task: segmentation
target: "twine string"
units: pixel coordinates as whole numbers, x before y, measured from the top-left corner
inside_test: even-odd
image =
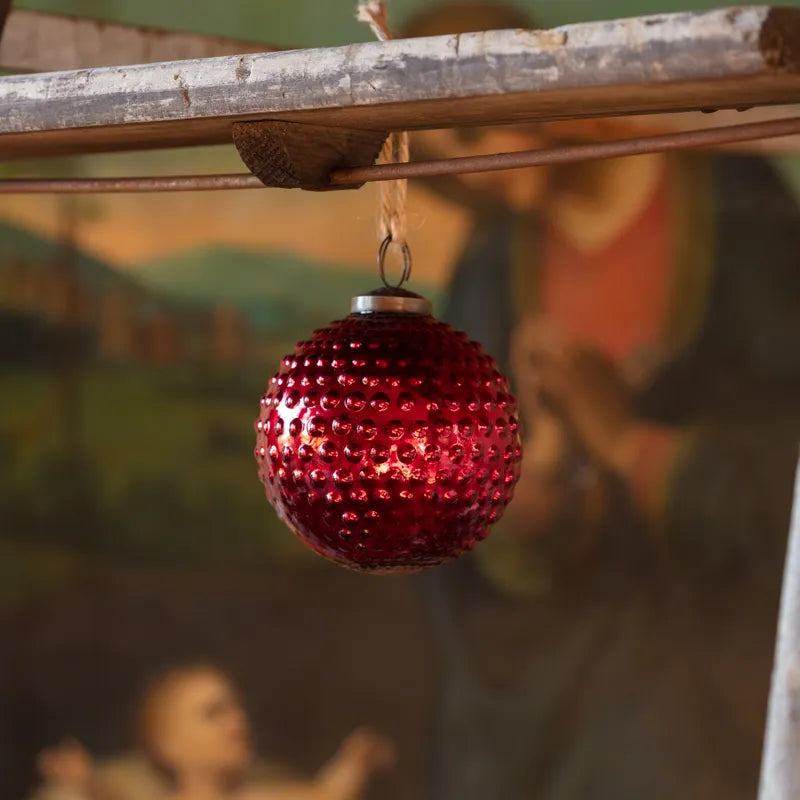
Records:
[[[406,212],[407,190],[407,179],[399,179],[381,183],[379,190],[379,215],[378,224],[380,241],[388,241],[397,248],[407,249],[407,219]],[[388,22],[385,4],[380,0],[360,0],[356,17],[358,21],[368,24],[378,40],[387,41],[393,38]],[[405,163],[409,161],[409,137],[407,132],[397,132],[389,135],[383,145],[379,160],[381,164]]]

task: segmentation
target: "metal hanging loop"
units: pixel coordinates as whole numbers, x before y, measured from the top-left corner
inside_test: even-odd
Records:
[[[393,240],[392,234],[390,232],[384,239],[379,247],[378,256],[378,264],[380,277],[383,284],[389,289],[399,289],[406,282],[410,279],[412,271],[412,259],[410,250],[407,242],[403,242],[401,248],[403,260],[403,270],[399,282],[395,284],[390,283],[386,278],[385,267],[385,262],[388,250]]]

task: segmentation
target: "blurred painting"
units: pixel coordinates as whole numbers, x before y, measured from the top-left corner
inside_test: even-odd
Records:
[[[0,779],[4,796],[21,796],[36,783],[36,752],[48,752],[50,765],[105,758],[137,747],[137,709],[146,683],[165,670],[208,661],[242,686],[258,739],[277,760],[297,770],[316,770],[359,725],[379,725],[392,742],[404,738],[422,756],[417,714],[407,704],[416,695],[423,710],[433,690],[432,673],[417,658],[428,649],[420,597],[406,582],[377,582],[331,568],[300,546],[267,505],[252,456],[258,402],[282,356],[315,327],[348,314],[350,297],[377,287],[375,194],[369,190],[328,204],[313,196],[245,192],[216,204],[210,196],[138,198],[6,199],[0,248],[0,398],[0,560],[4,653],[0,699]],[[417,249],[416,288],[436,300],[453,250],[437,236],[464,227],[459,215],[422,192],[411,225],[429,213],[436,221]],[[413,796],[421,790],[419,769],[389,791]],[[388,662],[404,671],[403,687],[386,684]],[[231,156],[208,150],[204,159],[222,163]],[[125,168],[126,157],[109,158],[109,169]]]
[[[41,800],[495,800],[742,799],[755,797],[800,423],[800,216],[797,160],[695,151],[426,181],[409,187],[409,240],[414,256],[413,289],[433,299],[438,315],[482,342],[511,378],[523,419],[524,461],[515,499],[485,542],[450,566],[408,577],[370,577],[340,569],[307,552],[267,505],[252,455],[257,404],[281,358],[310,331],[347,313],[351,296],[377,287],[376,189],[318,194],[290,191],[0,198],[0,795]],[[230,148],[74,158],[7,166],[9,174],[132,174],[242,171]],[[574,143],[597,135],[594,122],[415,133],[414,158],[456,156]],[[419,36],[538,25],[536,4],[400,3],[403,34]],[[549,23],[554,4],[540,3]]]

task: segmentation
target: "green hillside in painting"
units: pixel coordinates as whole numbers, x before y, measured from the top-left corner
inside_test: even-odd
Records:
[[[281,356],[310,331],[348,313],[350,296],[376,288],[377,274],[313,262],[287,254],[219,248],[187,253],[122,272],[76,249],[64,257],[66,246],[6,224],[0,224],[0,325],[8,334],[0,351],[0,545],[16,564],[34,556],[36,564],[66,552],[72,557],[141,559],[152,561],[256,564],[275,559],[306,560],[306,554],[266,504],[253,461],[253,421],[259,398]],[[6,586],[5,595],[20,596],[29,590],[18,582]],[[63,347],[76,330],[80,335],[73,351]],[[435,299],[429,286],[414,284],[414,288]],[[78,298],[72,305],[59,301],[67,292]]]
[[[62,245],[58,242],[5,222],[0,222],[0,271],[8,269],[10,265],[20,259],[31,265],[37,265],[52,262],[57,256]],[[135,281],[110,267],[105,263],[80,250],[75,250],[72,261],[82,282],[95,289],[103,289],[115,284],[123,284],[134,287]]]
[[[157,295],[134,277],[117,269],[81,250],[4,222],[0,222],[0,286],[4,290],[9,290],[8,281],[19,277],[13,270],[21,267],[28,272],[47,270],[64,257],[64,251],[69,249],[68,257],[70,269],[74,271],[78,283],[87,291],[102,294],[117,290],[128,292],[141,312],[146,313],[161,310],[174,314],[189,310],[188,306]],[[3,297],[0,295],[0,312],[3,308]]]
[[[309,264],[291,257],[220,251],[189,254],[130,274],[74,249],[64,258],[65,246],[4,223],[0,227],[0,327],[12,336],[0,350],[0,548],[13,548],[15,562],[34,553],[37,563],[57,552],[161,561],[226,560],[242,563],[305,555],[266,503],[253,463],[253,419],[272,368],[292,342],[333,318],[346,313],[351,293],[372,288],[366,275]],[[65,286],[80,301],[73,307],[59,303]],[[110,356],[105,343],[129,343],[123,351]],[[63,347],[77,329],[80,346],[69,351]],[[28,591],[15,583],[5,594]]]
[[[39,264],[51,262],[57,255],[61,245],[55,241],[14,225],[0,221],[0,271],[18,259],[22,259],[31,264]],[[80,280],[93,288],[103,289],[113,285],[125,285],[133,288],[138,286],[137,282],[126,274],[114,269],[104,262],[80,250],[75,249],[73,263],[78,272]]]
[[[306,336],[311,330],[348,314],[350,297],[377,288],[378,277],[367,272],[314,263],[286,253],[262,253],[244,250],[216,248],[188,253],[144,265],[135,271],[137,278],[153,290],[175,299],[186,300],[199,304],[224,303],[238,308],[253,326],[263,333],[283,339],[287,337],[293,341]],[[430,286],[415,284],[414,289],[435,300],[435,292]]]

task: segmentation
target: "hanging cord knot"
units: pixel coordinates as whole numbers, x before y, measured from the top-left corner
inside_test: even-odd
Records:
[[[410,256],[407,241],[407,221],[406,212],[407,190],[407,180],[396,180],[379,183],[379,235],[382,243],[379,258],[379,262],[382,280],[388,286],[384,274],[383,263],[390,244],[400,248],[403,256],[404,267],[400,285],[410,276]],[[387,19],[386,7],[381,0],[361,0],[358,5],[356,20],[368,24],[378,40],[387,41],[393,38]],[[407,131],[389,134],[383,145],[380,156],[380,163],[387,164],[405,162],[409,162],[409,137]]]

